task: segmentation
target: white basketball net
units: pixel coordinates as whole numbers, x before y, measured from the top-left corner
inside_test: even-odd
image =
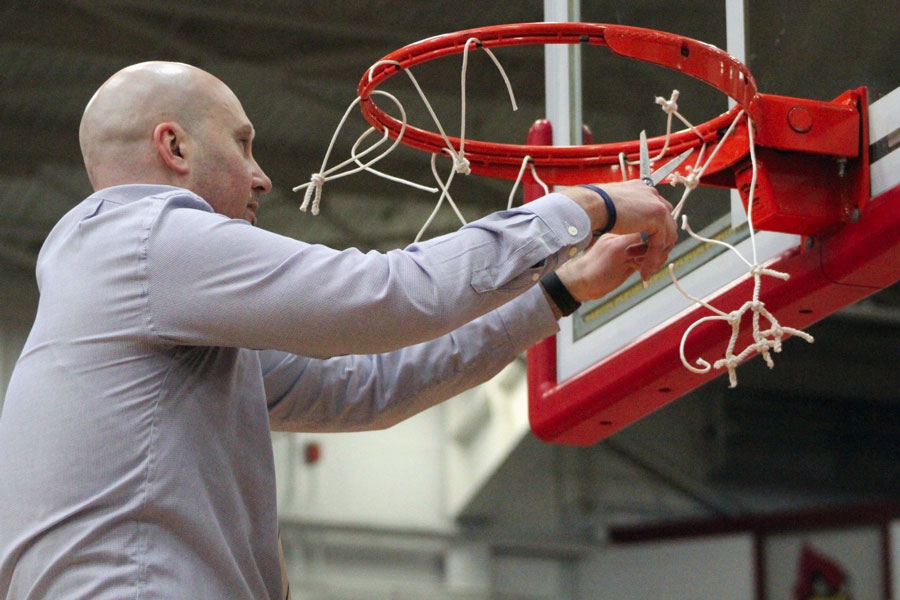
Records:
[[[682,337],[679,350],[681,361],[688,370],[699,374],[708,373],[712,369],[727,369],[731,388],[737,385],[736,367],[755,353],[761,354],[768,367],[773,368],[772,352],[781,352],[784,335],[794,335],[812,343],[814,338],[804,331],[781,325],[760,300],[763,275],[788,280],[789,274],[764,267],[758,260],[755,231],[752,222],[753,201],[748,203],[747,213],[751,252],[749,259],[733,245],[719,240],[702,237],[691,230],[687,215],[681,215],[688,196],[695,189],[724,142],[742,119],[750,119],[743,110],[738,113],[725,133],[706,157],[707,145],[700,133],[677,109],[678,90],[674,90],[668,100],[658,96],[655,101],[667,115],[666,133],[663,148],[650,160],[651,165],[665,156],[671,139],[673,117],[677,118],[703,141],[694,164],[686,168],[688,175],[675,173],[668,177],[672,186],[683,185],[684,191],[672,214],[674,219],[681,217],[681,228],[698,241],[723,246],[737,255],[747,267],[746,274],[753,278],[753,296],[738,309],[726,312],[691,294],[682,287],[675,273],[674,264],[669,264],[669,272],[676,289],[689,300],[704,307],[713,314],[698,319],[687,328]],[[401,127],[396,138],[383,152],[363,161],[389,140],[387,129],[379,140],[360,151],[360,146],[376,129],[370,126],[357,138],[350,151],[350,158],[328,168],[329,159],[336,141],[351,111],[360,101],[359,96],[348,106],[331,139],[319,171],[311,175],[310,182],[293,187],[294,192],[306,189],[300,210],[319,214],[323,186],[327,182],[364,171],[386,179],[432,193],[440,192],[436,205],[414,239],[415,243],[421,239],[446,200],[462,224],[466,222],[449,190],[456,173],[470,174],[469,162],[465,156],[466,98],[466,74],[470,47],[476,43],[493,61],[507,89],[513,110],[517,110],[516,100],[509,79],[495,55],[476,38],[469,38],[462,51],[461,85],[461,107],[459,149],[454,148],[434,110],[409,68],[401,69],[409,78],[445,143],[443,150],[452,162],[452,168],[443,179],[437,169],[437,153],[431,154],[431,173],[438,187],[431,187],[396,177],[375,169],[373,165],[391,153],[401,141],[407,126],[407,115],[402,103],[392,94],[377,89],[372,92],[390,99],[399,110]],[[709,321],[723,321],[731,326],[731,335],[723,357],[711,364],[700,356],[693,365],[685,355],[685,345],[693,329]],[[507,209],[511,208],[516,191],[527,167],[536,182],[549,194],[548,186],[539,178],[531,157],[525,156],[508,198]],[[757,167],[752,125],[748,123],[749,148],[752,170],[749,197],[754,198],[757,179]],[[749,314],[752,324],[752,342],[740,350],[736,349],[742,321]],[[624,179],[628,164],[638,164],[627,159],[624,153],[618,156]],[[369,67],[370,82],[375,68],[386,64],[401,65],[394,61],[381,61]]]

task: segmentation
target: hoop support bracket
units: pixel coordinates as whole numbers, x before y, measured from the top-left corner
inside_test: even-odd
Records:
[[[738,162],[732,170],[734,182],[720,182],[738,189],[745,208],[753,201],[754,224],[757,229],[813,236],[827,234],[842,224],[853,221],[864,207],[870,195],[866,88],[847,91],[833,101],[825,102],[758,93],[749,107],[757,144],[758,178],[753,199],[748,198],[752,174],[748,159]],[[709,183],[714,183],[715,174]]]

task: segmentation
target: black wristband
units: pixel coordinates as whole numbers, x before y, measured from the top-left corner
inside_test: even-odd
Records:
[[[578,187],[583,187],[593,191],[601,196],[605,203],[608,216],[608,220],[606,226],[601,230],[594,230],[594,237],[598,237],[611,231],[615,226],[617,218],[617,212],[613,201],[609,194],[604,190],[597,186],[588,184],[583,184]]]
[[[556,304],[563,316],[568,316],[575,312],[582,304],[574,298],[555,272],[550,272],[541,278],[540,283],[543,288],[552,301]]]

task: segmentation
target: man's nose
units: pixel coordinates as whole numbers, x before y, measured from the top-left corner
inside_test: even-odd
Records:
[[[262,169],[260,168],[258,164],[254,163],[255,168],[253,178],[253,189],[263,194],[268,193],[272,187],[272,182]]]

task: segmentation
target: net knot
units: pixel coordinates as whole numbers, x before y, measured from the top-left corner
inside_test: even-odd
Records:
[[[453,158],[454,168],[456,172],[466,175],[472,174],[471,173],[470,161],[461,154],[455,154]]]
[[[669,100],[661,97],[656,97],[655,102],[660,105],[664,112],[669,115],[675,114],[678,110],[677,99],[679,94],[678,90],[673,90],[673,91]]]
[[[771,334],[773,337],[771,345],[772,350],[777,353],[780,353],[782,349],[782,340],[784,336],[785,332],[784,328],[778,325],[771,328]]]
[[[726,368],[729,376],[729,387],[733,388],[737,387],[736,367],[740,365],[740,360],[735,356],[733,355],[719,360],[714,363],[714,368],[719,369]]]
[[[688,174],[685,176],[677,172],[674,173],[670,176],[671,186],[684,185],[689,190],[693,190],[699,186],[700,182],[699,171],[690,166],[687,166]]]
[[[326,179],[324,175],[320,173],[313,173],[310,178],[310,185],[306,188],[303,201],[300,207],[300,212],[306,212],[312,202],[311,213],[315,215],[319,214],[319,207],[321,199],[322,189]]]

